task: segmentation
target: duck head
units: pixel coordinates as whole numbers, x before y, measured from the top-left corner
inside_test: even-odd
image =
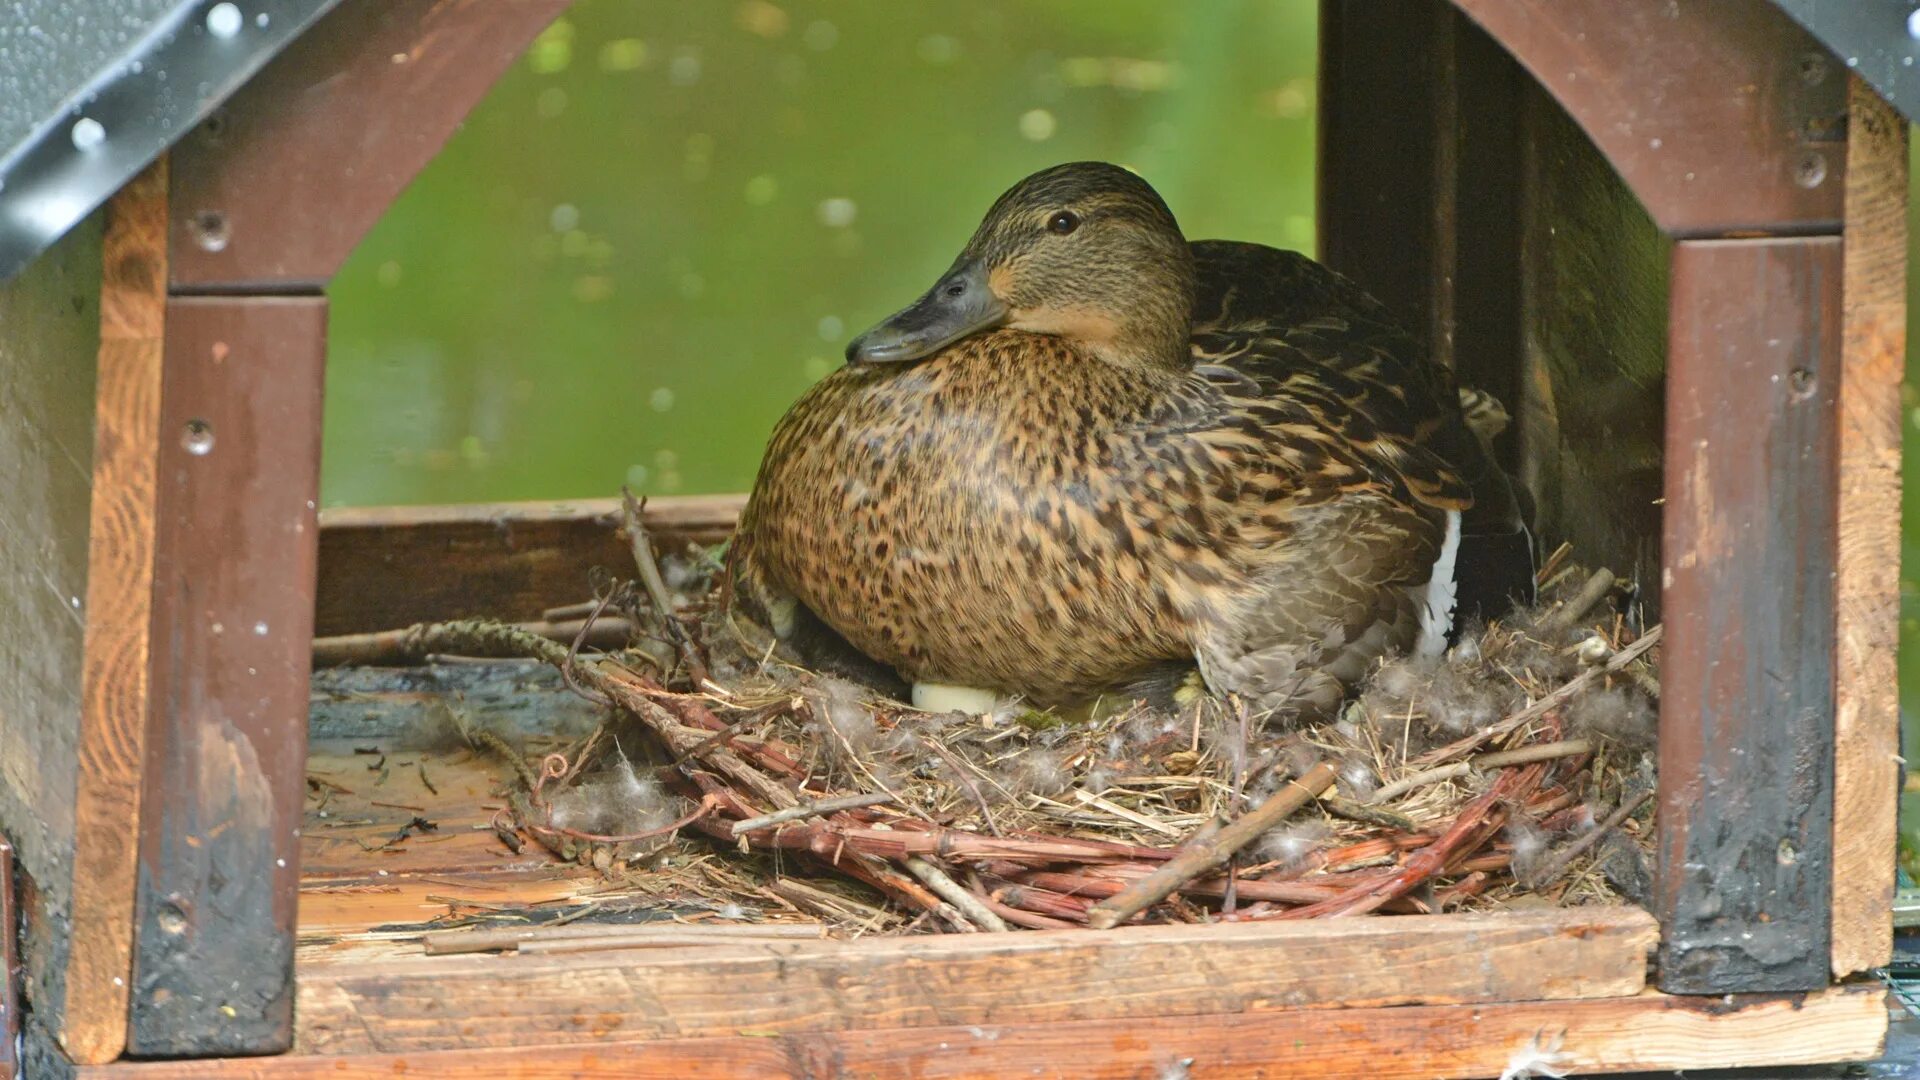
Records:
[[[926,358],[970,336],[1002,327],[1061,337],[1097,359],[1127,366],[1178,370],[1188,363],[1195,272],[1190,248],[1169,209],[1151,186],[1127,170],[1103,162],[1058,165],[1028,177],[999,197],[953,265],[919,300],[852,340],[846,354],[849,364],[908,362]]]

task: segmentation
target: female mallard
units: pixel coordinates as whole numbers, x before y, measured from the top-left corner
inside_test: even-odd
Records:
[[[912,680],[1018,693],[1040,704],[1066,704],[1106,692],[1171,687],[1170,674],[1197,666],[1212,691],[1241,693],[1266,708],[1325,710],[1376,659],[1390,652],[1443,648],[1453,602],[1451,563],[1479,480],[1510,515],[1513,499],[1463,419],[1449,373],[1426,360],[1373,299],[1306,257],[1249,244],[1186,241],[1158,193],[1130,172],[1104,163],[1073,163],[1034,174],[1000,197],[950,270],[918,301],[850,343],[847,366],[812,387],[776,426],[733,551],[736,593],[804,652],[836,637]]]

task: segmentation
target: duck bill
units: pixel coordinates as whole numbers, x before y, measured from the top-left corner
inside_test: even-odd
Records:
[[[969,262],[956,265],[917,301],[854,339],[845,351],[848,364],[900,363],[921,360],[966,337],[998,327],[1008,319],[1009,306],[989,289],[984,266]]]

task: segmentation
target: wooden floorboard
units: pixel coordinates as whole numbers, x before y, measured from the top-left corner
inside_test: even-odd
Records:
[[[1649,993],[1627,998],[1478,1005],[1257,1012],[1058,1022],[1011,1016],[988,1024],[776,1034],[744,1028],[728,1035],[638,1042],[597,1038],[589,1026],[561,1043],[519,1048],[124,1064],[81,1069],[81,1080],[366,1080],[397,1075],[525,1080],[667,1080],[852,1077],[939,1080],[1012,1076],[1096,1080],[1165,1076],[1234,1080],[1299,1076],[1333,1080],[1417,1080],[1495,1076],[1527,1057],[1565,1074],[1821,1063],[1872,1058],[1880,1052],[1888,1025],[1884,993],[1876,986],[1768,1000],[1680,999]]]

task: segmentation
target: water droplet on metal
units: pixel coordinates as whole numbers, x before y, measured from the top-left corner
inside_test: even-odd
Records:
[[[224,39],[233,37],[242,29],[243,17],[237,5],[230,2],[223,2],[215,5],[209,10],[206,19],[207,30],[215,37]]]
[[[95,149],[105,141],[106,134],[103,126],[96,120],[84,117],[74,123],[71,133],[71,139],[75,148],[83,152]]]
[[[210,424],[203,420],[195,419],[187,422],[182,435],[182,445],[191,454],[198,456],[206,456],[214,446],[214,436]]]
[[[267,636],[269,632],[269,625],[264,621],[259,621],[254,624],[253,631],[257,636]]]
[[[262,28],[268,27],[270,23],[270,15],[264,11],[255,16],[255,23],[257,27]]]
[[[1908,16],[1906,25],[1909,36],[1914,39],[1920,40],[1920,9],[1917,9]]]

